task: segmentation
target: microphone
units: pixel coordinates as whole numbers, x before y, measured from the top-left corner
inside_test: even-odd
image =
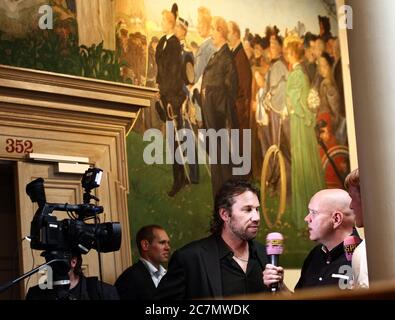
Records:
[[[344,249],[347,261],[349,262],[353,261],[352,260],[353,253],[357,246],[360,244],[361,240],[359,237],[351,235],[346,237],[343,242]]]
[[[279,257],[283,252],[283,241],[284,239],[281,233],[275,232],[271,233],[269,233],[266,238],[266,249],[267,255],[271,264],[275,266],[279,266]],[[270,286],[272,292],[276,292],[278,289],[278,283],[275,283]]]

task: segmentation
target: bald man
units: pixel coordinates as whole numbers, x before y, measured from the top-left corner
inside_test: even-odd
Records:
[[[350,265],[346,258],[343,247],[343,242],[346,237],[354,233],[355,216],[352,209],[350,209],[351,198],[347,192],[341,189],[325,189],[316,193],[311,199],[308,206],[308,213],[304,220],[308,226],[309,236],[310,240],[315,241],[320,244],[314,247],[305,260],[301,272],[301,276],[294,290],[328,285],[339,286],[339,280],[343,281],[344,273],[339,271],[339,268],[344,265]],[[280,282],[280,288],[286,289],[282,282],[283,278],[283,268],[267,264],[264,273],[264,283],[268,286],[273,283]]]

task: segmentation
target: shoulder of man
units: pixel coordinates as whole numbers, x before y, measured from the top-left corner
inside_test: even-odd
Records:
[[[322,246],[323,245],[319,244],[317,245],[313,248],[311,250],[306,257],[304,261],[304,264],[308,263],[311,259],[321,251],[322,251]]]
[[[139,260],[126,269],[125,269],[117,279],[115,283],[115,286],[121,282],[126,279],[133,278],[135,275],[140,276],[139,271],[144,270],[146,270],[146,268],[141,260]]]
[[[27,300],[55,300],[55,291],[50,289],[41,289],[38,284],[35,286],[29,288],[25,298]]]
[[[213,235],[208,236],[208,237],[193,241],[189,243],[177,250],[176,251],[178,257],[182,257],[186,256],[188,257],[197,253],[200,252],[201,249],[206,248],[210,249],[213,245],[216,245],[216,239],[214,235]]]
[[[119,300],[119,296],[117,290],[114,286],[104,282],[98,280],[98,277],[87,277],[86,280],[86,285],[89,297],[92,300]]]

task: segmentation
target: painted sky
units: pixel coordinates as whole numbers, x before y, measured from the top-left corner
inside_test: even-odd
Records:
[[[264,34],[265,27],[268,25],[277,25],[283,35],[286,28],[291,29],[295,27],[299,21],[303,22],[308,32],[319,33],[319,28],[317,15],[324,15],[329,16],[324,4],[319,0],[177,0],[180,16],[195,24],[197,20],[197,8],[200,6],[205,6],[209,8],[214,16],[218,15],[223,17],[228,20],[234,20],[240,25],[241,31],[248,27],[254,33]],[[147,11],[148,19],[159,23],[162,9],[170,9],[175,0],[144,0]],[[332,33],[337,35],[337,28],[333,19],[331,19]]]

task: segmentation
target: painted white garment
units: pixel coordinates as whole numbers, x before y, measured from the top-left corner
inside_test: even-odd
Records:
[[[115,50],[115,12],[114,1],[102,0],[76,0],[77,20],[78,25],[79,45],[84,45],[88,47],[94,44],[97,45],[103,41],[103,45],[104,49]]]

